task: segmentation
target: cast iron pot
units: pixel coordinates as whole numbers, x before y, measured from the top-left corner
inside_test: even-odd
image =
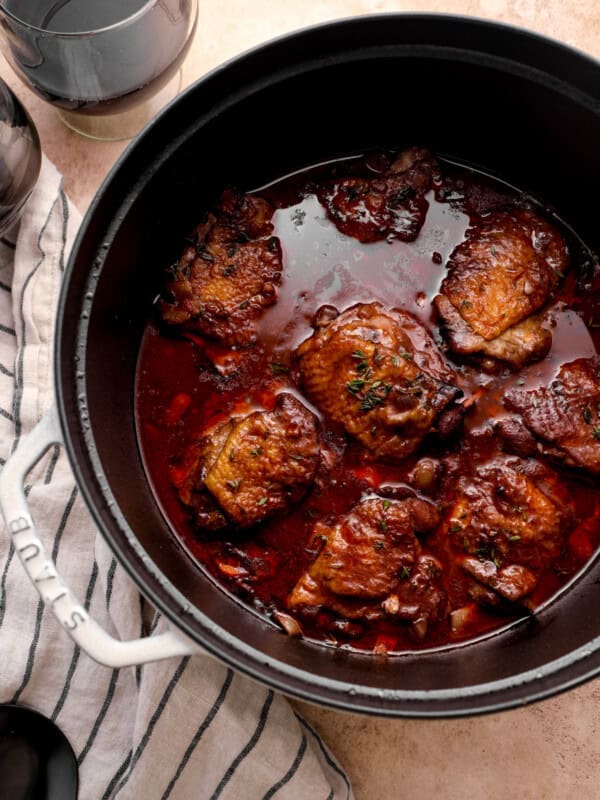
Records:
[[[200,570],[177,542],[148,487],[136,439],[133,409],[135,366],[141,336],[166,265],[177,259],[182,238],[225,183],[249,189],[313,163],[377,148],[422,143],[444,156],[481,167],[550,202],[592,248],[600,251],[597,192],[600,181],[600,64],[582,54],[524,31],[477,20],[449,16],[385,15],[338,22],[296,33],[248,52],[196,83],[150,125],[130,147],[102,187],[86,217],[66,272],[58,315],[56,341],[57,407],[22,446],[2,474],[0,488],[5,517],[22,561],[65,627],[94,658],[115,666],[198,651],[199,646],[240,671],[293,696],[344,709],[394,716],[447,716],[503,709],[547,696],[600,674],[600,566],[597,560],[560,595],[537,613],[474,644],[380,659],[292,639],[230,597]],[[98,628],[47,563],[17,483],[42,450],[62,437],[80,488],[103,536],[143,593],[171,621],[171,632],[142,641],[118,644]]]

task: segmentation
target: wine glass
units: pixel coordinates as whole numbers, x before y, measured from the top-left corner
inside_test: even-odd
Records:
[[[189,49],[197,20],[198,0],[0,0],[0,47],[11,66],[24,82],[41,97],[56,107],[62,120],[77,132],[95,139],[112,140],[131,138],[180,88],[182,63]]]
[[[41,150],[39,138],[33,122],[19,101],[5,83],[0,79],[0,237],[4,237],[16,223],[37,181],[41,165]]]

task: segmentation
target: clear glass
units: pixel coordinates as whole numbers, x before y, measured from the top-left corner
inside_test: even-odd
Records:
[[[4,82],[0,80],[0,238],[6,236],[15,225],[20,217],[24,206],[37,182],[41,165],[41,149],[38,134],[31,119],[21,104]]]
[[[130,139],[169,100],[180,90],[181,66],[189,49],[197,21],[197,0],[0,0],[0,48],[14,70],[34,92],[57,108],[62,119],[70,127],[83,135],[105,140]]]

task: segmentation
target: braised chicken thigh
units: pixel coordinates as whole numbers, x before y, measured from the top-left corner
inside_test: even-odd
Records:
[[[297,501],[304,495],[314,479],[319,463],[319,445],[317,437],[317,419],[291,394],[283,393],[278,396],[273,411],[256,411],[242,417],[234,417],[206,431],[197,444],[189,451],[189,469],[185,483],[180,487],[180,496],[183,502],[197,508],[200,513],[212,515],[213,523],[211,527],[218,528],[230,521],[241,527],[248,527]],[[194,500],[194,493],[209,493],[219,506],[216,510],[213,504]]]
[[[561,367],[556,377],[550,384],[534,389],[513,388],[506,393],[504,401],[507,408],[520,414],[527,428],[540,439],[540,448],[554,458],[571,466],[580,468],[595,474],[600,474],[600,357],[576,360]]]
[[[453,384],[453,372],[445,365],[431,338],[411,315],[401,310],[387,310],[377,303],[353,306],[338,316],[334,308],[328,316],[322,313],[317,316],[317,327],[324,316],[326,321],[297,350],[303,383],[309,397],[328,417],[339,423],[376,457],[399,460],[413,453],[426,435],[433,430],[440,416],[461,393]]]
[[[187,246],[172,270],[172,277],[166,286],[165,299],[161,303],[161,313],[165,322],[197,331],[228,345],[245,345],[255,338],[255,322],[264,309],[275,302],[282,272],[282,254],[279,240],[272,235],[271,217],[274,210],[264,200],[228,191],[223,194],[218,209],[195,229],[194,243]]]
[[[428,207],[425,195],[432,187],[433,182],[439,171],[435,158],[425,148],[413,147],[401,153],[394,161],[386,172],[373,178],[349,177],[333,181],[319,190],[319,196],[331,219],[341,232],[362,242],[372,242],[390,237],[409,242],[417,238],[425,219]]]
[[[538,487],[534,479],[518,470],[518,466],[500,465],[478,470],[477,475],[461,477],[458,483],[456,500],[449,516],[448,533],[456,547],[468,556],[461,562],[465,570],[507,600],[514,601],[531,592],[537,583],[536,575],[560,554],[569,526],[570,518],[556,501]]]
[[[516,209],[491,214],[467,231],[466,240],[455,249],[448,262],[448,273],[434,302],[443,321],[451,348],[455,353],[480,356],[485,367],[491,367],[498,361],[516,368],[546,355],[552,343],[552,336],[542,309],[551,300],[560,278],[569,266],[569,257],[563,237],[550,225],[532,211]]]
[[[421,632],[425,631],[427,621],[441,613],[445,597],[436,587],[433,598],[430,589],[435,583],[436,571],[431,558],[421,556],[421,547],[414,533],[425,533],[437,525],[439,516],[434,506],[415,497],[396,502],[376,497],[363,500],[349,513],[332,525],[318,524],[312,536],[323,541],[320,554],[298,581],[288,600],[288,606],[292,611],[325,607],[349,619],[375,619],[388,614],[413,623],[421,622]]]

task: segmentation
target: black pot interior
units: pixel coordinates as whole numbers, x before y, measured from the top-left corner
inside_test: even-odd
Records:
[[[600,183],[600,65],[572,51],[517,30],[476,21],[440,16],[387,15],[344,22],[297,34],[241,57],[194,86],[140,137],[108,180],[89,213],[70,264],[59,315],[57,346],[59,401],[67,445],[83,491],[108,541],[145,594],[193,638],[236,667],[292,694],[354,710],[417,715],[466,713],[525,702],[576,682],[600,668],[594,637],[600,635],[600,566],[596,563],[564,596],[531,619],[466,648],[380,660],[291,639],[238,605],[199,570],[178,544],[156,504],[145,477],[136,441],[133,412],[134,372],[140,338],[161,281],[161,271],[178,256],[181,240],[225,183],[250,189],[307,165],[369,149],[423,143],[439,154],[484,168],[550,202],[591,247],[600,251],[596,188]]]

